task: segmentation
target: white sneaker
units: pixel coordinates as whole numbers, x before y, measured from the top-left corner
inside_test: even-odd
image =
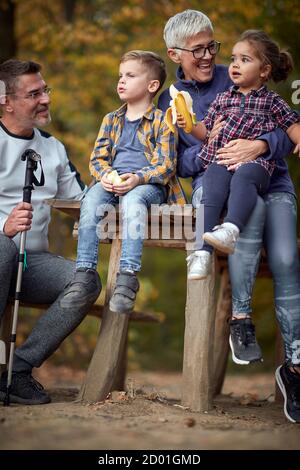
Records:
[[[188,274],[187,276],[188,280],[198,280],[206,278],[211,273],[212,259],[212,255],[208,252],[203,250],[199,250],[192,253],[186,258],[187,262],[188,270]]]
[[[237,226],[231,223],[227,222],[222,224],[215,227],[212,232],[206,232],[203,234],[203,238],[207,243],[223,252],[228,254],[232,254],[235,249],[235,245],[239,235],[239,230]]]

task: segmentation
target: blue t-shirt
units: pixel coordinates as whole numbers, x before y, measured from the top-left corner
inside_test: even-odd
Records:
[[[144,148],[137,135],[138,128],[142,118],[130,122],[125,115],[124,125],[122,132],[116,151],[116,155],[113,161],[112,169],[117,170],[119,175],[126,173],[134,173],[144,167],[149,166],[149,163],[144,153]]]

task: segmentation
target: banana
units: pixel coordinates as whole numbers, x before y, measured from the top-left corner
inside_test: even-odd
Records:
[[[178,91],[172,84],[169,89],[170,95],[172,99],[170,102],[170,107],[166,111],[165,117],[165,121],[171,131],[174,132],[177,119],[177,113],[181,114],[184,118],[186,122],[186,125],[184,129],[185,133],[191,133],[193,126],[196,122],[196,117],[193,111],[193,101],[189,93],[185,91]]]
[[[108,172],[107,178],[110,182],[116,185],[122,184],[124,182],[116,170],[114,170],[109,173]]]

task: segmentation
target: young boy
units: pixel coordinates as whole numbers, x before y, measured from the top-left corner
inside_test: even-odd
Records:
[[[184,197],[175,175],[176,169],[176,139],[164,122],[164,114],[154,106],[152,100],[163,85],[166,77],[165,62],[154,52],[136,50],[126,53],[120,61],[119,76],[117,91],[120,98],[124,103],[122,107],[104,117],[90,160],[90,172],[97,182],[87,193],[82,203],[78,235],[78,246],[75,279],[70,285],[64,299],[66,305],[87,302],[91,294],[89,280],[93,277],[97,267],[99,242],[96,231],[97,225],[110,205],[116,206],[119,202],[122,219],[122,248],[119,271],[115,288],[109,306],[111,311],[119,313],[129,313],[133,310],[136,294],[139,288],[139,284],[136,274],[141,268],[141,261],[145,223],[147,219],[147,211],[151,204],[161,204],[167,202],[184,203]],[[123,181],[116,183],[111,181],[109,175],[113,170],[117,171]]]

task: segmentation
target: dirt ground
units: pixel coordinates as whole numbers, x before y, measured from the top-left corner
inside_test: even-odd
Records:
[[[47,389],[52,397],[52,403],[47,405],[33,406],[12,405],[8,408],[0,407],[0,450],[25,449],[95,449],[99,450],[128,449],[175,449],[188,450],[219,449],[300,449],[300,426],[288,422],[283,413],[282,406],[274,403],[274,375],[260,374],[244,376],[227,376],[222,395],[216,399],[213,411],[209,413],[193,413],[180,406],[181,374],[138,372],[127,374],[128,393],[115,392],[105,402],[92,405],[82,405],[74,401],[84,374],[64,368],[55,368],[48,366],[42,368],[37,376]]]

